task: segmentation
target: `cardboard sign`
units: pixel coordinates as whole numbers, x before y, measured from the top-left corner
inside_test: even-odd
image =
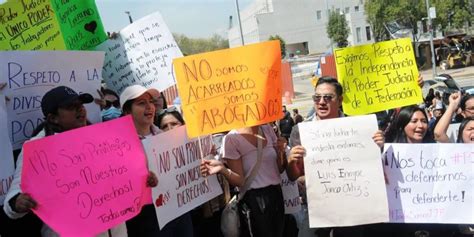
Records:
[[[336,49],[334,53],[336,62],[337,74],[344,91],[343,109],[345,114],[354,115],[366,114],[419,103],[423,101],[421,90],[417,83],[418,77],[418,71],[411,42],[409,38],[401,39],[345,48]]]
[[[285,171],[280,175],[281,177],[281,185],[284,199],[285,209],[285,214],[289,214],[298,213],[301,209],[301,202],[297,183],[289,180],[286,171]]]
[[[304,161],[310,227],[323,227],[348,226],[382,222],[388,221],[388,207],[381,159],[380,148],[373,142],[372,137],[377,130],[377,123],[375,115],[362,116],[298,123],[302,145],[307,149]]]
[[[62,35],[67,49],[85,50],[93,48],[108,39],[107,38],[101,19],[94,0],[86,0],[74,1],[68,0],[59,1],[55,0],[50,2],[55,12],[60,25]]]
[[[241,47],[194,55],[175,59],[173,63],[178,83],[178,88],[189,136],[194,137],[229,130],[236,128],[258,125],[274,121],[282,117],[281,68],[281,58],[279,41],[271,41]]]
[[[186,127],[182,126],[166,132],[143,140],[143,144],[147,155],[149,169],[159,176],[159,182],[158,186],[152,189],[153,198],[153,202],[155,206],[159,225],[161,230],[169,222],[217,196],[222,194],[222,189],[215,175],[205,178],[201,176],[200,169],[201,158],[198,139],[189,140],[186,135]],[[204,156],[209,155],[212,147],[212,137],[208,136],[201,139],[202,148]]]
[[[183,56],[161,15],[157,12],[137,21],[120,31],[116,39],[111,39],[96,47],[96,50],[105,51],[106,55],[102,75],[107,84],[107,87],[115,91],[119,94],[128,86],[138,84],[150,88],[155,88],[161,91],[177,83],[173,80],[172,59]]]
[[[474,147],[470,144],[385,144],[383,159],[385,172],[388,180],[387,190],[390,212],[390,222],[407,223],[443,223],[474,224],[473,210],[474,201],[473,196],[474,192]]]
[[[44,1],[29,1],[9,0],[5,3],[0,5],[0,50],[58,50],[66,48],[60,30],[60,26],[52,9],[50,0]]]
[[[101,85],[101,80],[100,73],[104,56],[103,52],[67,51],[5,51],[0,53],[0,83],[7,83],[6,87],[0,94],[8,96],[11,100],[7,102],[8,122],[8,133],[14,149],[19,149],[25,140],[29,139],[33,131],[39,124],[43,122],[44,116],[41,109],[41,101],[44,94],[48,91],[59,86],[67,86],[73,89],[78,93],[88,93],[96,98],[100,98],[97,92]],[[95,103],[85,104],[87,111],[89,122],[96,123],[101,121],[100,110],[99,106]]]
[[[21,187],[23,192],[30,194],[38,203],[37,208],[33,210],[43,221],[62,236],[92,236],[126,221],[139,213],[144,202],[151,195],[150,189],[145,187],[148,173],[146,166],[146,160],[141,143],[136,133],[131,116],[122,118],[65,132],[44,138],[24,143],[24,156]]]
[[[10,0],[0,6],[0,50],[51,50],[72,49],[82,50],[92,48],[107,39],[94,0],[68,1],[54,1],[50,0],[36,1],[26,1]]]
[[[13,180],[14,169],[14,165],[13,152],[10,140],[7,133],[3,132],[0,135],[0,204],[3,205],[3,202]],[[7,116],[5,100],[4,96],[0,95],[0,131],[7,131]]]

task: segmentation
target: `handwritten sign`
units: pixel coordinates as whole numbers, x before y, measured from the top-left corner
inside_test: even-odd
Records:
[[[120,94],[123,90],[130,85],[140,84],[148,88],[155,88],[161,91],[177,83],[173,80],[172,59],[183,56],[161,15],[157,12],[137,21],[120,31],[117,38],[108,40],[97,47],[96,50],[105,51],[105,61],[102,75],[107,84],[107,87],[115,91]]]
[[[163,228],[167,223],[202,204],[223,193],[222,189],[215,175],[205,178],[201,176],[200,169],[201,157],[198,139],[187,140],[185,125],[170,131],[143,140],[143,144],[148,158],[148,165],[150,170],[156,173],[159,178],[159,182],[158,186],[152,189],[153,201],[156,211],[160,228]],[[212,137],[208,136],[201,139],[201,142],[204,156],[209,155],[212,147]]]
[[[410,39],[407,38],[365,45],[338,49],[335,50],[335,58],[338,77],[344,89],[343,109],[346,114],[355,115],[366,114],[413,104],[423,102],[422,93],[417,83],[418,77],[418,72],[413,49]]]
[[[286,171],[280,174],[282,180],[281,184],[284,201],[285,207],[285,214],[287,214],[298,213],[301,209],[301,202],[297,183],[289,180]]]
[[[41,101],[44,94],[48,91],[58,86],[67,86],[79,93],[89,93],[96,98],[100,98],[96,91],[100,88],[101,79],[100,74],[104,56],[103,52],[67,51],[5,51],[0,53],[0,83],[8,83],[3,93],[11,99],[7,102],[8,122],[8,133],[14,149],[19,149],[24,141],[30,137],[34,128],[38,125],[43,122],[44,116],[41,110]],[[99,106],[94,103],[86,105],[89,120],[93,123],[101,121]]]
[[[60,30],[56,17],[52,9],[50,1],[27,1],[9,0],[5,3],[0,5],[0,50],[57,50],[66,48]]]
[[[14,168],[14,163],[12,146],[7,133],[3,132],[0,135],[0,204],[2,204],[9,189],[13,180]],[[0,131],[7,131],[7,115],[6,110],[5,97],[0,94]]]
[[[373,142],[372,137],[377,130],[377,123],[375,115],[323,120],[315,122],[298,123],[302,144],[306,149],[307,154],[304,161],[310,227],[350,226],[388,221],[388,209],[382,165],[380,159],[381,155],[379,147]]]
[[[390,222],[419,223],[449,223],[474,224],[473,206],[474,202],[473,196],[474,192],[474,149],[472,144],[385,144],[385,149],[383,157],[384,167],[389,183],[386,188],[389,200],[390,216]]]
[[[131,116],[122,118],[62,133],[37,140],[26,142],[24,146],[24,157],[21,187],[24,193],[28,193],[40,204],[34,211],[43,221],[62,236],[92,236],[119,224],[131,218],[139,213],[144,202],[151,195],[150,189],[146,187],[147,172],[145,155],[141,144],[136,133]]]
[[[282,97],[281,90],[281,58],[279,41],[271,41],[235,48],[194,55],[173,60],[178,85],[178,89],[182,104],[183,113],[186,118],[189,136],[191,137],[225,131],[240,127],[251,126],[267,123],[281,118]]]
[[[82,0],[80,1],[66,0],[57,1],[57,0],[51,2],[53,8],[56,13],[57,19],[59,22],[64,41],[67,49],[85,50],[93,48],[108,39],[102,23],[94,0]]]

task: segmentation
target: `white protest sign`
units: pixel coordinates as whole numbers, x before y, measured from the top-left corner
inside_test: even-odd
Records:
[[[14,169],[14,165],[13,152],[10,140],[6,132],[1,132],[0,135],[0,205],[3,205],[4,198],[8,191],[10,186],[13,179]],[[7,114],[6,110],[5,97],[0,94],[0,131],[7,131]]]
[[[148,88],[155,88],[161,91],[177,83],[173,79],[172,62],[173,59],[183,56],[177,44],[159,12],[156,12],[141,19],[128,26],[120,31],[116,39],[110,39],[96,47],[96,50],[105,51],[105,60],[102,74],[108,88],[113,90],[120,94],[127,86],[137,84],[142,85]]]
[[[297,183],[289,180],[286,171],[280,174],[282,183],[281,184],[284,201],[285,209],[285,214],[290,214],[299,212],[301,209],[301,204],[299,192]]]
[[[100,98],[97,92],[101,85],[101,79],[100,74],[103,63],[104,56],[104,52],[68,51],[2,51],[0,54],[0,83],[8,83],[3,93],[11,99],[7,103],[8,125],[8,133],[14,149],[19,149],[25,140],[31,136],[32,132],[39,124],[43,122],[44,116],[41,109],[41,101],[44,94],[48,91],[59,86],[67,86],[79,93],[88,93],[96,98]],[[86,105],[89,121],[95,123],[101,121],[100,110],[99,106],[94,103]]]
[[[461,123],[457,123],[453,124],[450,124],[448,128],[446,133],[449,138],[449,142],[452,143],[456,143],[457,138],[459,130],[460,124]]]
[[[306,155],[304,159],[304,164],[306,182],[310,227],[320,227],[349,226],[388,221],[388,208],[380,150],[378,146],[373,142],[372,137],[377,130],[377,123],[375,115],[362,116],[298,123],[302,144],[306,149]]]
[[[149,170],[154,172],[158,177],[159,181],[158,186],[152,189],[153,203],[156,209],[160,229],[162,229],[167,223],[202,204],[223,193],[222,189],[215,175],[205,178],[201,176],[200,169],[201,157],[198,139],[188,139],[185,126],[182,126],[169,131],[146,139],[142,141],[148,158]],[[213,144],[211,135],[201,138],[202,149],[204,156],[209,155]]]
[[[474,192],[474,146],[470,144],[385,144],[385,149],[383,157],[384,167],[388,181],[387,190],[390,212],[390,222],[407,223],[449,223],[474,224],[473,196]]]

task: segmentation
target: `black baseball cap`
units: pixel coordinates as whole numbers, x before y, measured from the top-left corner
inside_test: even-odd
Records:
[[[91,103],[94,99],[91,95],[87,93],[79,94],[72,89],[68,87],[64,86],[59,86],[52,89],[45,94],[42,99],[41,104],[42,111],[45,117],[50,113],[55,113],[59,107],[64,106],[70,103],[75,101],[77,99],[84,104]]]

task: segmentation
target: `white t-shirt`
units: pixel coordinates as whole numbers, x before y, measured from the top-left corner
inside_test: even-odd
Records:
[[[280,175],[277,164],[277,154],[274,146],[277,142],[277,138],[272,128],[268,125],[261,125],[262,131],[268,143],[263,148],[262,159],[258,172],[248,190],[266,187],[270,185],[279,185],[281,181]],[[248,141],[235,130],[231,130],[223,139],[223,147],[222,151],[224,159],[229,159],[233,160],[242,159],[243,169],[246,178],[250,173],[257,161],[257,147]]]

